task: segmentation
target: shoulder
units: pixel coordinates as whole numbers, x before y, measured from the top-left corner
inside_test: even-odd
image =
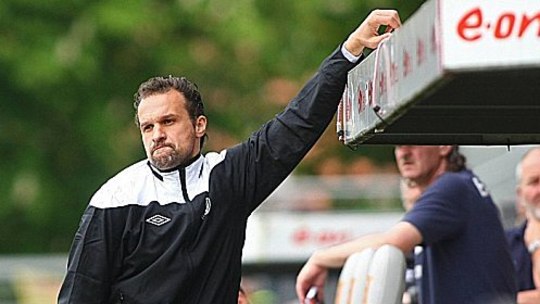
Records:
[[[91,199],[90,205],[100,208],[104,208],[112,205],[112,202],[118,202],[127,201],[127,199],[133,191],[134,186],[137,181],[144,180],[144,176],[151,174],[147,164],[147,160],[142,160],[124,169],[108,180],[98,189]]]
[[[250,141],[246,141],[220,151],[221,152],[209,152],[204,155],[204,165],[205,169],[212,171],[218,165],[226,167],[225,171],[234,170],[242,170],[248,166],[250,162],[257,161],[256,156],[250,155],[254,150]]]
[[[123,185],[131,182],[135,179],[144,175],[150,174],[151,172],[148,165],[148,160],[144,159],[127,167],[119,172],[105,183],[105,185],[113,186],[116,185]]]
[[[437,180],[433,186],[435,188],[452,189],[456,191],[464,191],[462,192],[458,192],[455,194],[461,194],[465,195],[467,193],[476,192],[482,197],[488,197],[489,193],[487,188],[483,182],[471,171],[467,169],[456,172],[448,172],[444,174]]]
[[[469,183],[470,183],[470,179],[465,178],[463,175],[458,172],[446,172],[438,178],[427,188],[425,192],[420,198],[420,199],[429,197],[434,198],[431,196],[435,195],[435,197],[458,196],[465,193]]]
[[[459,186],[464,186],[470,183],[470,182],[474,176],[471,171],[467,170],[461,170],[463,171],[455,172],[447,172],[440,176],[441,177],[437,180],[436,184],[441,184]]]
[[[457,172],[447,172],[440,176],[435,182],[430,185],[420,197],[415,205],[422,206],[427,210],[431,210],[434,212],[438,212],[444,209],[454,213],[465,212],[468,208],[469,203],[478,199],[489,197],[489,195],[479,180],[468,170],[464,170]],[[464,207],[456,208],[456,205]]]
[[[211,168],[222,162],[225,158],[227,154],[227,150],[223,150],[218,153],[219,152],[209,152],[204,155],[205,160],[204,161],[207,166]]]

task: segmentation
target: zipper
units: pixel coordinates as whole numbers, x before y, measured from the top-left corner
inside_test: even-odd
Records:
[[[186,181],[185,170],[183,167],[182,169],[178,169],[179,174],[180,178],[180,184],[183,197],[186,203],[189,203],[190,201],[187,191]]]

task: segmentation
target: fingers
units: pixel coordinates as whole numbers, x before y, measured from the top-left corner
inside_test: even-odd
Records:
[[[388,33],[394,29],[398,29],[401,25],[401,21],[398,12],[395,10],[374,10],[368,17],[368,22],[377,26],[377,29],[381,25],[387,25],[386,33]]]
[[[306,296],[307,292],[309,289],[309,284],[300,279],[297,279],[296,286],[296,292],[297,296],[300,301],[300,303],[304,303]]]
[[[300,271],[297,277],[296,284],[295,288],[297,296],[301,303],[304,303],[306,299],[306,295],[311,287],[317,287],[317,300],[324,300],[324,287],[328,271],[325,267],[319,266],[311,262],[311,260],[309,260]]]
[[[318,291],[316,299],[319,301],[316,303],[323,303],[324,299],[324,286],[316,286],[318,287]]]
[[[373,45],[377,46],[384,40],[390,37],[391,35],[391,33],[384,33],[384,34],[377,36],[372,37],[370,40],[370,44]]]
[[[317,303],[322,303],[324,300],[324,286],[320,286],[307,284],[302,285],[299,289],[299,286],[297,282],[296,288],[297,296],[300,302],[300,303],[305,304],[310,303],[308,304]],[[312,293],[313,291],[313,294],[309,294]]]
[[[307,293],[309,289],[313,284],[313,280],[314,281],[312,272],[311,265],[308,261],[300,271],[297,277],[296,284],[296,290],[297,296],[301,303],[304,303],[306,296]]]
[[[348,38],[344,45],[349,52],[357,56],[360,55],[365,47],[373,49],[377,47],[381,41],[389,36],[391,31],[400,27],[401,25],[401,21],[398,12],[395,10],[373,10],[362,23]],[[381,26],[386,26],[385,33],[379,35],[378,31]]]

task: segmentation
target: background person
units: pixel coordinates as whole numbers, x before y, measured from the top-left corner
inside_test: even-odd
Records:
[[[523,210],[526,220],[519,226],[515,228],[507,230],[507,239],[510,247],[518,281],[518,290],[517,303],[524,304],[540,303],[540,257],[540,147],[530,149],[526,152],[516,167],[516,181],[517,185],[516,190],[518,207]]]
[[[292,171],[319,138],[332,119],[342,95],[349,71],[357,64],[365,47],[374,48],[391,33],[377,34],[378,27],[386,24],[389,31],[401,25],[397,11],[389,10],[377,10],[372,12],[338,49],[323,62],[318,72],[292,101],[285,110],[263,126],[244,142],[218,153],[201,154],[206,132],[207,122],[201,96],[196,85],[183,77],[155,77],[141,84],[135,96],[136,121],[140,131],[147,158],[128,167],[109,180],[95,193],[83,215],[70,252],[66,275],[58,297],[60,303],[237,303],[241,274],[241,261],[247,218]]]
[[[245,289],[241,286],[240,286],[238,294],[238,304],[250,304],[248,295]]]
[[[423,303],[445,304],[466,303],[511,303],[515,301],[516,289],[513,266],[497,208],[481,182],[471,171],[465,168],[465,158],[460,154],[457,146],[396,146],[395,157],[401,176],[413,182],[419,187],[422,194],[410,211],[405,214],[404,218],[387,232],[369,235],[338,245],[317,251],[311,256],[298,275],[296,287],[298,297],[302,301],[308,288],[316,285],[322,292],[329,268],[342,267],[349,256],[364,249],[389,244],[401,249],[405,255],[420,243],[424,246],[422,263],[424,272],[421,281],[421,294]]]
[[[405,289],[402,301],[403,304],[415,304],[419,303],[419,290],[417,282],[421,277],[422,266],[417,262],[420,258],[423,248],[420,246],[415,246],[412,252],[405,254],[407,266],[405,272]],[[420,188],[416,186],[416,184],[405,179],[401,179],[400,184],[400,194],[403,206],[406,211],[410,211],[420,196],[421,194]]]

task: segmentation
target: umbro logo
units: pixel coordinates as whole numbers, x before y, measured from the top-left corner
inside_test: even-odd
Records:
[[[171,219],[167,217],[158,214],[146,219],[146,222],[154,225],[159,226],[163,225],[170,221],[171,221]]]

